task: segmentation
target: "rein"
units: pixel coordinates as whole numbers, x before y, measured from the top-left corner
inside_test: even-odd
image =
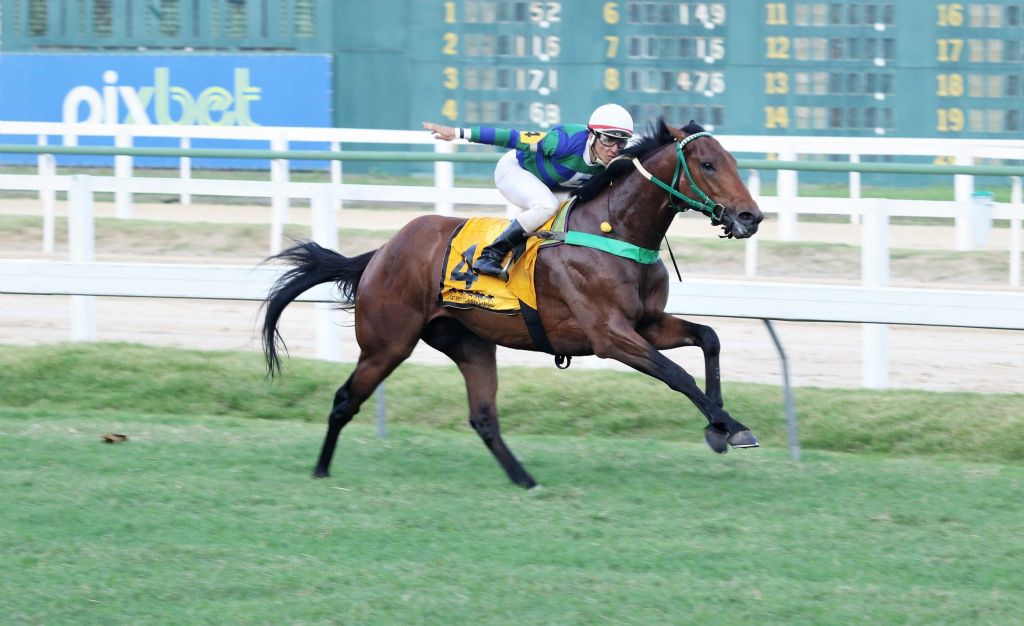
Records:
[[[677,160],[671,184],[667,184],[653,175],[642,165],[637,157],[632,157],[632,162],[641,175],[670,194],[669,206],[680,213],[693,208],[710,217],[713,225],[718,225],[721,221],[725,210],[724,206],[712,200],[699,187],[694,181],[683,152],[684,147],[693,140],[702,137],[712,137],[711,132],[703,131],[687,136],[676,144]],[[684,172],[690,187],[700,200],[695,200],[683,194],[675,188],[679,180],[680,169]],[[687,206],[682,206],[675,202],[678,198]]]

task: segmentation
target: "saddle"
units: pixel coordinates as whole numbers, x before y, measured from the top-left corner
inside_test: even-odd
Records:
[[[471,267],[486,246],[510,224],[509,220],[498,218],[470,218],[456,229],[450,239],[442,259],[442,278],[437,298],[441,306],[453,308],[477,308],[508,315],[523,315],[532,339],[538,348],[555,356],[555,365],[562,369],[569,367],[571,357],[556,354],[548,339],[539,318],[534,280],[536,261],[541,247],[563,243],[556,238],[543,238],[532,232],[512,253],[507,283],[498,278],[474,273]],[[544,224],[538,232],[546,234],[564,232],[574,197],[562,204],[558,213]]]
[[[542,246],[555,245],[563,242],[555,238],[542,238],[533,233],[513,251],[507,283],[495,277],[476,274],[471,268],[483,249],[509,225],[510,221],[502,218],[470,218],[456,229],[450,239],[442,260],[442,281],[437,298],[441,306],[456,308],[479,308],[503,314],[521,314],[521,302],[535,310],[537,306],[534,284],[534,272],[538,253]],[[563,203],[558,213],[542,226],[538,233],[564,232],[573,198]]]

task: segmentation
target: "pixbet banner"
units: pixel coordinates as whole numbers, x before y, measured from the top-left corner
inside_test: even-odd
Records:
[[[0,53],[0,121],[54,121],[111,124],[234,126],[301,126],[328,127],[332,125],[331,59],[329,55],[289,54],[88,54]],[[218,147],[216,141],[203,142],[204,147]],[[10,162],[12,155],[5,155],[4,160]]]

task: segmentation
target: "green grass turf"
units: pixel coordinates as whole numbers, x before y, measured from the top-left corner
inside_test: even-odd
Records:
[[[308,470],[323,430],[320,424],[200,414],[143,414],[134,406],[117,411],[5,409],[0,417],[0,552],[0,611],[6,624],[651,624],[1020,623],[1024,525],[1019,496],[1024,468],[1014,465],[871,457],[812,452],[798,465],[774,448],[715,455],[699,444],[625,438],[513,435],[510,442],[544,486],[529,492],[511,486],[474,435],[424,427],[393,427],[387,439],[377,439],[368,425],[354,424],[343,434],[331,479],[312,480]],[[130,436],[124,444],[104,445],[98,435],[113,430]]]
[[[754,428],[766,446],[717,456],[699,442],[703,419],[684,400],[643,376],[620,372],[502,369],[501,407],[508,443],[543,486],[530,492],[513,487],[465,422],[464,396],[455,368],[404,365],[388,383],[389,437],[374,436],[371,404],[342,435],[330,480],[310,479],[332,393],[352,366],[295,359],[272,385],[264,379],[259,355],[154,348],[121,343],[3,348],[0,358],[0,620],[11,624],[648,624],[1021,623],[1024,544],[1022,395],[797,389],[805,460],[792,464],[785,450],[779,389],[762,385],[726,385],[727,407]],[[99,441],[106,432],[125,433],[129,441],[109,446]]]

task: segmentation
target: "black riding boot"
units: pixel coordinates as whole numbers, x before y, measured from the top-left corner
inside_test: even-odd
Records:
[[[526,233],[517,220],[512,220],[509,226],[489,245],[485,247],[478,259],[473,265],[473,269],[476,273],[497,277],[507,281],[507,275],[503,270],[503,262],[506,255],[516,246],[523,241]]]

